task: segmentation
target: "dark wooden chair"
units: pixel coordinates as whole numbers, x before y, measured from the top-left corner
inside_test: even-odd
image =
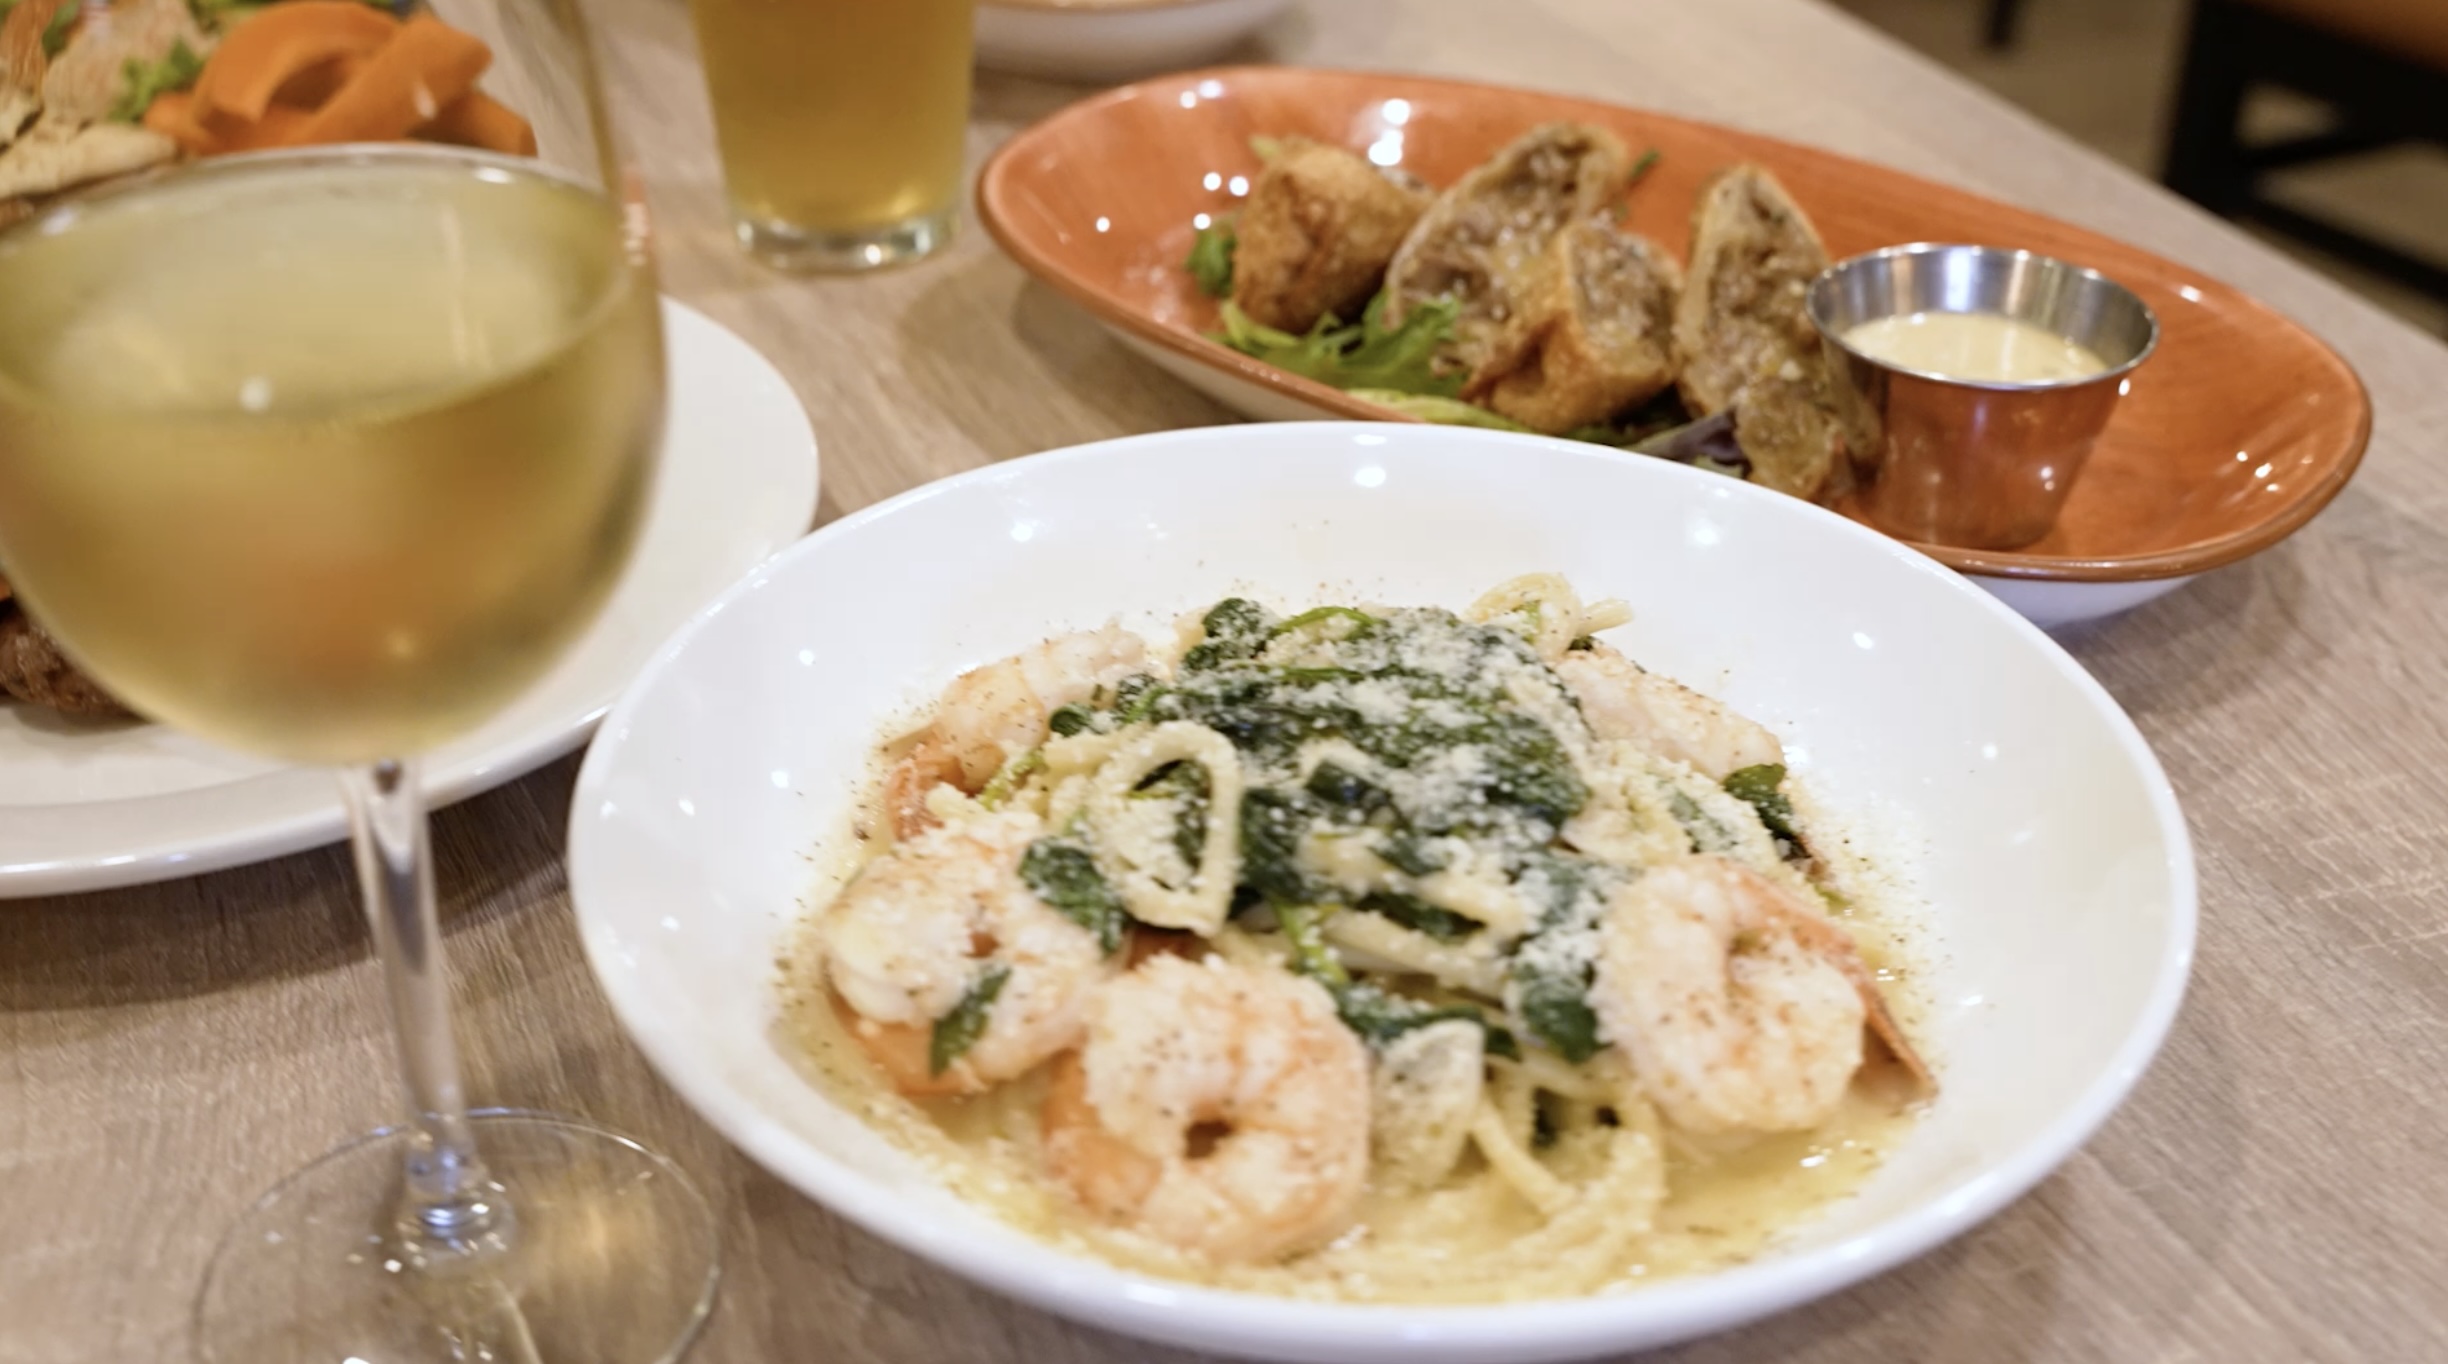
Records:
[[[1987,46],[1994,50],[2003,50],[2012,47],[2018,32],[2024,0],[1990,0],[1984,26],[1984,37]]]
[[[2276,170],[2418,141],[2448,145],[2448,0],[2196,0],[2162,171],[2166,185],[2223,216],[2252,220],[2442,300],[2448,300],[2448,261],[2424,259],[2277,200],[2265,192],[2265,177]],[[2245,141],[2240,125],[2245,99],[2260,84],[2284,87],[2323,102],[2336,112],[2333,126],[2318,133],[2258,144]]]

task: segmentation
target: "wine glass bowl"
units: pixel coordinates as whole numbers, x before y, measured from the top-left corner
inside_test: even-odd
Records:
[[[0,559],[27,606],[98,683],[152,717],[250,753],[341,767],[356,861],[397,1044],[408,1121],[340,1148],[264,1194],[223,1238],[195,1304],[195,1353],[205,1361],[661,1361],[683,1352],[710,1310],[719,1264],[712,1214],[678,1168],[615,1132],[551,1115],[469,1110],[452,1035],[417,755],[480,725],[541,677],[596,616],[630,557],[658,461],[665,384],[660,309],[639,209],[603,107],[586,26],[572,0],[449,0],[390,8],[312,0],[190,14],[182,0],[120,0],[112,43],[160,42],[128,56],[119,146],[148,146],[168,164],[43,205],[0,235]],[[64,143],[87,135],[46,107],[24,134]]]
[[[0,392],[0,523],[14,577],[83,660],[138,710],[237,748],[300,761],[353,762],[427,750],[484,720],[535,679],[600,606],[635,540],[660,427],[662,358],[652,277],[626,258],[613,206],[586,185],[485,153],[344,147],[212,160],[59,208],[0,252],[14,325],[0,336],[0,367],[25,383]],[[245,289],[245,343],[226,344],[233,281],[226,268],[196,267],[253,253],[278,262]]]

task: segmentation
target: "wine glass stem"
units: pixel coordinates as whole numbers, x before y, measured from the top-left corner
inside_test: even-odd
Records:
[[[498,1244],[509,1230],[508,1209],[478,1156],[470,1127],[449,1014],[448,987],[434,896],[426,811],[414,761],[388,760],[344,772],[355,856],[377,956],[381,963],[412,1123],[397,1229],[411,1255],[437,1259],[469,1257]]]

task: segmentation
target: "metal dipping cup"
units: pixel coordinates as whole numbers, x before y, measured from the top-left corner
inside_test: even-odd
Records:
[[[1822,336],[1838,401],[1849,408],[1847,425],[1879,435],[1856,458],[1863,512],[1880,528],[1903,539],[1971,548],[2011,550],[2047,535],[2135,369],[2157,345],[2158,321],[2134,292],[2096,272],[2033,253],[1967,245],[1912,244],[1884,249],[1836,263],[1811,283],[1807,299],[1808,314]],[[1851,328],[1883,317],[1933,312],[2002,314],[2078,342],[2108,364],[2104,372],[2077,379],[2023,383],[1970,380],[1894,366],[1853,349],[1844,339]]]

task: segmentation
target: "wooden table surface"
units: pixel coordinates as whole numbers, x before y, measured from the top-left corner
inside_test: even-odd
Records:
[[[1254,58],[1461,75],[1552,88],[1758,128],[1961,183],[2123,236],[2256,292],[2332,341],[2367,378],[2379,415],[2369,462],[2334,507],[2284,546],[2068,641],[2155,744],[2190,813],[2200,849],[2204,914],[2194,989],[2157,1066],[2091,1146],[2031,1195],[1961,1241],[1849,1293],[1674,1355],[1694,1361],[2448,1359],[2448,704],[2448,350],[1812,0],[1312,0],[1269,32]],[[151,1361],[185,1358],[184,1314],[213,1238],[257,1191],[345,1137],[394,1118],[389,1041],[346,860],[332,849],[182,883],[0,906],[0,1362]],[[936,477],[1050,446],[1227,419],[1221,410],[1130,355],[969,230],[943,258],[876,279],[799,281],[768,275],[732,250],[687,18],[678,0],[613,0],[615,103],[643,147],[668,289],[740,331],[790,376],[819,430],[826,519]],[[476,1100],[578,1112],[639,1134],[689,1167],[724,1211],[728,1277],[699,1361],[1112,1361],[1181,1358],[1011,1306],[849,1228],[734,1154],[656,1080],[616,1027],[579,956],[561,864],[573,759],[440,815],[438,845],[460,1032]],[[1079,90],[986,75],[978,90],[972,158]]]

